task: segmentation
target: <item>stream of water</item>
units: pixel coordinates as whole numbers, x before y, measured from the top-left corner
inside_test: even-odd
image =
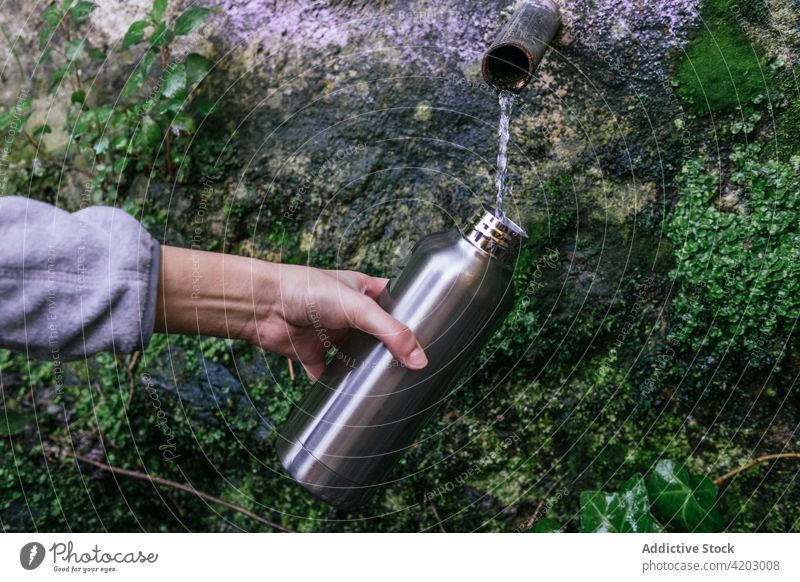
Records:
[[[498,93],[501,114],[498,134],[499,140],[495,180],[496,198],[496,211],[498,216],[501,220],[505,218],[504,209],[504,198],[506,194],[510,194],[510,188],[507,182],[507,148],[509,137],[509,129],[512,106],[515,98],[515,94],[502,91]]]

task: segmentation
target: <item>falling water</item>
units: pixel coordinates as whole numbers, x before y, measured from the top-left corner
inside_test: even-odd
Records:
[[[508,92],[500,91],[498,94],[501,114],[499,128],[499,142],[495,180],[496,196],[496,210],[499,218],[504,219],[505,217],[503,206],[505,194],[510,190],[507,184],[507,146],[509,138],[509,128],[511,112],[515,94]]]

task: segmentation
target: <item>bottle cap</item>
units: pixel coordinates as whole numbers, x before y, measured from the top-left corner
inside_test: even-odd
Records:
[[[515,258],[522,244],[528,237],[524,230],[506,216],[499,216],[495,209],[487,205],[483,204],[463,230],[464,235],[470,243],[497,259],[505,262]]]

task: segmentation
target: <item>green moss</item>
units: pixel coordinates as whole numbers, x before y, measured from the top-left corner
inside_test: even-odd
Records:
[[[677,93],[688,102],[691,109],[697,114],[727,112],[733,111],[740,107],[744,109],[749,108],[756,96],[767,93],[771,82],[763,70],[764,60],[759,49],[753,45],[745,34],[734,25],[713,20],[707,29],[703,31],[688,45],[685,55],[676,68],[674,78],[678,85]]]

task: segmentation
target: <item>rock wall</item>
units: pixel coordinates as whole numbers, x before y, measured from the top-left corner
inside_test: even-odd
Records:
[[[495,94],[480,80],[481,53],[513,10],[515,4],[473,1],[347,2],[284,2],[227,0],[216,4],[215,15],[201,33],[182,42],[213,56],[216,64],[203,92],[219,101],[222,123],[203,125],[198,137],[226,142],[226,175],[207,185],[217,197],[240,209],[241,224],[229,226],[220,206],[206,236],[225,240],[226,248],[275,259],[275,237],[258,235],[273,230],[277,219],[287,231],[298,232],[300,248],[334,257],[348,267],[386,270],[387,258],[402,256],[418,235],[463,221],[480,201],[491,201],[498,112]],[[617,3],[605,1],[562,1],[564,25],[554,48],[543,62],[533,83],[515,103],[510,150],[513,194],[508,212],[529,229],[550,229],[554,208],[568,205],[573,216],[620,223],[665,195],[661,186],[670,170],[661,166],[657,149],[674,143],[674,120],[683,115],[667,89],[665,58],[680,47],[697,18],[698,0]],[[120,41],[129,23],[146,13],[148,1],[102,2],[91,18],[88,38],[110,48]],[[147,196],[171,212],[171,230],[160,235],[181,243],[183,214],[196,204],[196,183],[190,192],[176,191],[156,186],[149,193],[134,189],[133,196]],[[17,4],[28,15],[15,48],[27,70],[36,70],[36,22],[43,5]],[[46,120],[55,127],[63,113],[63,98],[38,97],[31,126]],[[105,82],[125,74],[132,58],[114,56],[101,72]],[[20,88],[8,57],[3,95],[8,101]],[[48,148],[63,146],[67,137],[57,132],[45,137]],[[566,175],[573,187],[555,191],[547,185]],[[4,26],[18,28],[13,11],[4,11]]]

